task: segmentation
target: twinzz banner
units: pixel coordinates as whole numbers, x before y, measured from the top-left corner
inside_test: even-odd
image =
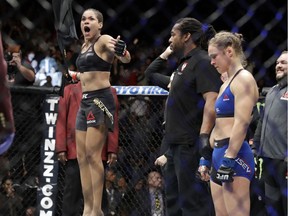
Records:
[[[41,155],[40,172],[39,187],[37,197],[37,202],[38,206],[37,211],[38,211],[37,215],[42,216],[51,216],[55,215],[56,207],[57,192],[58,190],[57,185],[58,167],[58,163],[57,156],[55,152],[56,144],[56,125],[58,106],[59,97],[54,95],[47,95],[43,105],[44,117],[43,129],[44,135],[43,141],[41,145]]]

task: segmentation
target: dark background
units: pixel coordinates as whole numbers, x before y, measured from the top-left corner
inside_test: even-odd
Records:
[[[84,9],[92,7],[101,11],[104,16],[104,27],[102,33],[107,33],[114,37],[120,35],[128,43],[128,48],[132,46],[138,50],[156,47],[163,48],[167,46],[171,28],[178,18],[189,16],[196,18],[202,22],[212,24],[217,31],[226,30],[242,33],[246,42],[244,45],[246,56],[255,66],[253,73],[257,81],[259,86],[271,86],[275,84],[275,77],[274,70],[275,62],[280,53],[287,48],[287,0],[193,0],[109,0],[103,1],[97,0],[74,0],[73,5],[73,11],[75,19],[77,31],[80,38],[79,24],[81,15]],[[22,25],[22,29],[32,37],[40,29],[44,29],[51,35],[51,40],[55,40],[54,21],[54,15],[52,9],[51,0],[1,0],[0,7],[0,14],[3,27],[2,31],[4,35],[15,25]]]

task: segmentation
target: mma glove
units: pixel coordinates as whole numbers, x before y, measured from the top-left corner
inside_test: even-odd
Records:
[[[233,169],[235,165],[235,159],[226,157],[223,157],[221,165],[217,171],[216,175],[216,179],[217,179],[222,182],[233,182],[234,179],[233,178],[234,173],[235,173]]]
[[[122,40],[118,40],[115,46],[115,54],[118,56],[125,56],[127,51],[126,50],[126,43]]]

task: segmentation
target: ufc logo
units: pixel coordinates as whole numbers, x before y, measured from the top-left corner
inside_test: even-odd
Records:
[[[224,179],[224,181],[229,179],[229,175],[226,174],[222,174],[222,175],[218,173],[217,174],[216,178],[219,180],[223,181]]]

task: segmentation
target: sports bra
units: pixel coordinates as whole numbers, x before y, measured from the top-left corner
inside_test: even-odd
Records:
[[[215,106],[216,118],[230,117],[234,117],[234,96],[231,91],[230,86],[230,85],[234,79],[240,72],[240,71],[244,69],[239,69],[229,83],[228,85],[223,92],[220,97],[218,97],[215,103]]]
[[[77,68],[80,73],[87,72],[92,71],[90,72],[97,71],[110,71],[112,66],[112,64],[108,63],[98,56],[94,50],[94,45],[98,40],[101,37],[98,37],[96,41],[84,52],[79,54],[79,55],[76,60],[76,64]]]

